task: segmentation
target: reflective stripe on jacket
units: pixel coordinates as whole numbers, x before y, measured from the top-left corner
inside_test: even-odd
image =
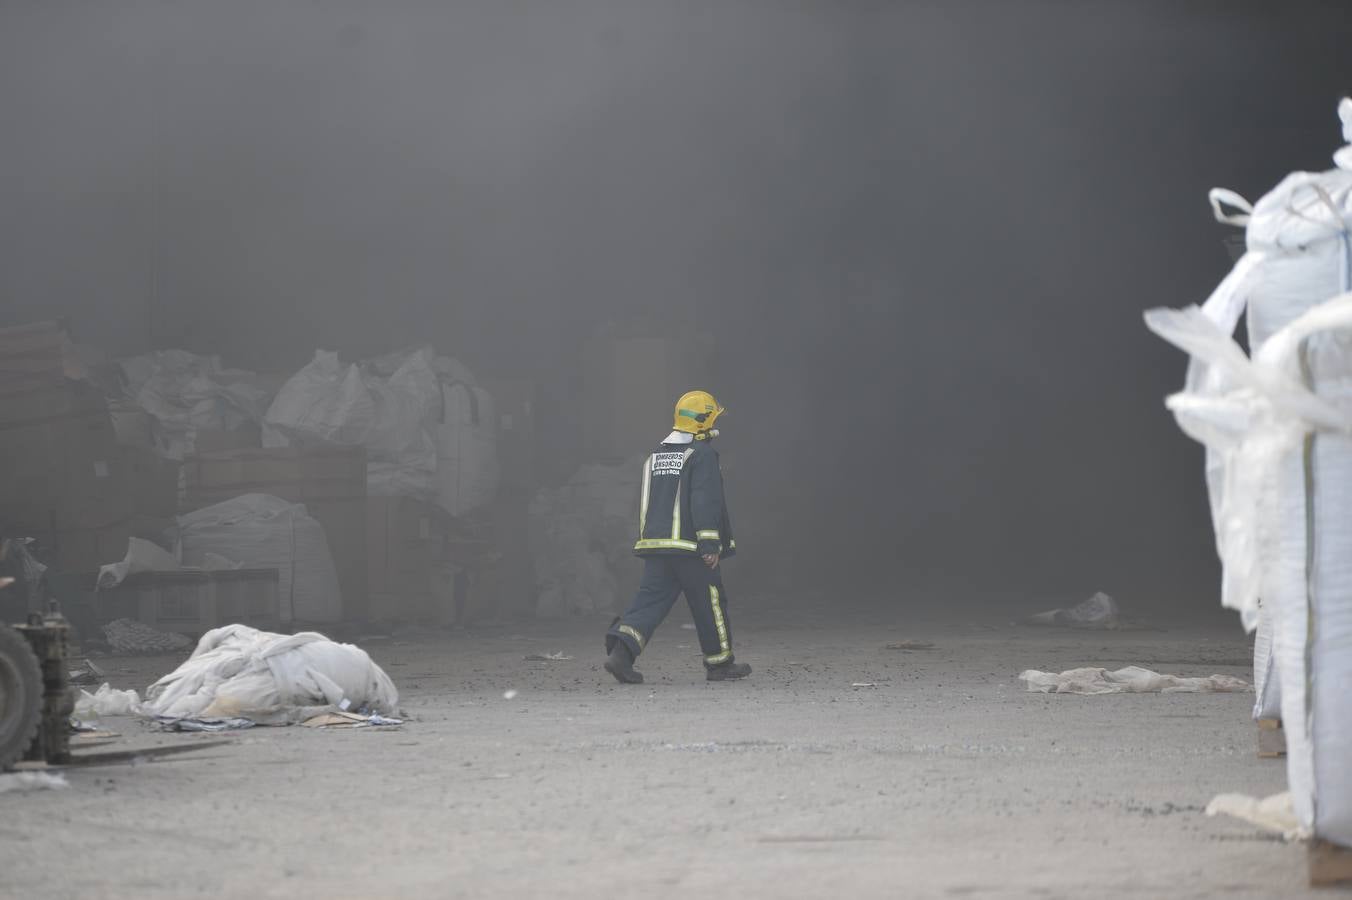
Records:
[[[707,555],[717,553],[725,557],[734,555],[736,547],[726,506],[718,452],[706,441],[697,441],[691,444],[663,444],[644,461],[639,516],[639,537],[634,552],[640,556],[670,554]]]

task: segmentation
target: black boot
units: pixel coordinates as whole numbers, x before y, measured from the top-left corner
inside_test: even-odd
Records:
[[[750,665],[730,661],[722,664],[706,667],[706,677],[709,682],[738,680],[749,676],[752,672]]]
[[[620,683],[629,684],[642,684],[644,680],[643,675],[633,668],[634,658],[627,645],[622,640],[616,640],[613,647],[604,664],[604,668]]]

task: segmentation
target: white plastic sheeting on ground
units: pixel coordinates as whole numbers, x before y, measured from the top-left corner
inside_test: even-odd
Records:
[[[305,507],[266,494],[248,494],[178,517],[179,559],[187,566],[205,567],[213,554],[251,568],[276,568],[279,574],[280,613],[284,621],[331,622],[341,618],[342,603],[336,570],[322,526],[306,512]]]
[[[95,719],[103,716],[134,715],[141,713],[141,699],[135,690],[119,690],[111,688],[110,684],[104,683],[93,694],[82,689],[74,707],[73,716],[78,719]]]
[[[643,458],[616,466],[593,465],[583,467],[562,488],[542,490],[532,501],[529,511],[530,546],[536,569],[539,593],[537,612],[542,616],[614,611],[628,599],[628,591],[635,587],[638,569],[631,551],[638,531],[638,502]]]
[[[236,624],[216,629],[203,635],[191,657],[174,671],[149,686],[142,709],[145,715],[175,718],[245,718],[261,724],[290,724],[331,709],[368,709],[376,713],[396,714],[399,694],[389,676],[358,646],[334,642],[319,633],[275,634]]]
[[[1213,518],[1224,570],[1223,603],[1241,611],[1247,628],[1254,628],[1266,607],[1271,616],[1271,643],[1287,745],[1287,771],[1294,809],[1301,826],[1335,843],[1352,844],[1352,693],[1352,522],[1345,508],[1352,485],[1352,181],[1352,179],[1352,145],[1336,154],[1337,170],[1292,174],[1248,213],[1226,219],[1246,226],[1249,251],[1201,310],[1152,310],[1146,317],[1151,329],[1192,355],[1185,390],[1167,401],[1185,432],[1206,445]],[[1253,354],[1251,360],[1229,336],[1247,305]],[[1340,105],[1345,140],[1352,142],[1352,100]],[[1212,198],[1244,210],[1242,198],[1217,190]]]
[[[1251,685],[1242,679],[1225,675],[1213,675],[1206,677],[1185,677],[1163,674],[1139,667],[1132,666],[1112,671],[1102,668],[1078,668],[1059,673],[1025,670],[1019,677],[1029,692],[1082,694],[1087,695],[1118,693],[1192,693],[1248,691]]]
[[[1268,831],[1279,833],[1287,840],[1294,840],[1308,836],[1296,816],[1290,792],[1284,792],[1261,799],[1246,795],[1231,793],[1217,795],[1207,806],[1204,813],[1208,816],[1227,815],[1244,821]]]
[[[232,430],[246,423],[258,423],[269,405],[270,391],[262,379],[250,372],[223,368],[216,356],[203,356],[180,350],[165,350],[119,361],[126,399],[149,415],[153,442],[160,455],[179,460],[195,451],[197,433],[202,430]]]
[[[368,491],[374,496],[408,496],[436,502],[453,515],[461,515],[490,503],[497,489],[496,412],[489,394],[477,386],[467,368],[424,347],[386,355],[360,364],[341,365],[336,353],[320,351],[311,362],[284,385],[266,415],[265,443],[271,446],[317,442],[365,447],[368,454]]]

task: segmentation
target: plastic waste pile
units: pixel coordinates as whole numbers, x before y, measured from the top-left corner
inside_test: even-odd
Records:
[[[613,611],[621,602],[620,590],[628,590],[636,563],[631,552],[637,529],[637,507],[643,459],[639,458],[617,466],[591,465],[582,467],[563,487],[539,491],[529,507],[530,546],[536,569],[538,591],[537,614],[546,616]]]
[[[140,710],[146,715],[174,719],[245,718],[259,724],[286,724],[303,721],[321,713],[362,709],[389,715],[397,714],[398,692],[387,674],[358,646],[335,642],[313,631],[284,636],[239,625],[230,625],[205,633],[188,660],[148,688]]]
[[[1292,173],[1253,206],[1232,191],[1212,190],[1210,199],[1219,221],[1244,227],[1247,251],[1202,307],[1147,312],[1148,327],[1192,356],[1183,390],[1166,401],[1183,431],[1207,447],[1206,474],[1218,550],[1223,564],[1222,604],[1240,612],[1246,629],[1259,628],[1255,661],[1259,715],[1270,715],[1278,705],[1286,732],[1288,782],[1300,827],[1339,844],[1352,845],[1352,693],[1352,566],[1352,522],[1345,510],[1352,479],[1352,102],[1344,99],[1339,108],[1346,146],[1336,153],[1334,170]],[[1247,355],[1231,336],[1246,312],[1251,353]]]
[[[490,395],[477,385],[470,371],[450,358],[437,356],[429,347],[386,355],[358,364],[342,365],[336,353],[322,351],[281,388],[265,416],[264,444],[270,446],[329,444],[366,447],[368,458],[368,492],[375,496],[408,496],[435,502],[453,515],[462,515],[489,503],[497,490],[496,413]]]
[[[195,451],[198,432],[205,429],[228,431],[247,423],[259,423],[270,402],[270,391],[262,379],[252,372],[222,368],[218,357],[197,355],[183,350],[166,350],[121,360],[118,364],[123,396],[120,408],[140,409],[148,418],[150,442],[163,457],[180,460]]]

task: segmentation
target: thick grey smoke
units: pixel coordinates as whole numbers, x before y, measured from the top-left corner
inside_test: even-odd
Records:
[[[1346,56],[1352,25],[1337,5],[791,2],[135,3],[8,3],[0,9],[0,324],[68,314],[80,338],[122,353],[169,345],[220,353],[238,365],[281,371],[301,365],[316,346],[360,355],[428,339],[486,373],[538,379],[547,387],[551,449],[569,461],[588,416],[579,373],[581,344],[605,320],[703,329],[716,337],[716,368],[703,383],[727,402],[726,456],[746,578],[768,588],[793,577],[844,604],[859,596],[903,603],[981,595],[1019,601],[1111,591],[1129,603],[1213,602],[1214,569],[1197,449],[1176,433],[1160,402],[1180,381],[1184,361],[1141,327],[1142,308],[1201,300],[1230,264],[1203,197],[1217,183],[1257,196],[1292,167],[1325,168],[1338,139],[1334,102],[1352,83]]]

